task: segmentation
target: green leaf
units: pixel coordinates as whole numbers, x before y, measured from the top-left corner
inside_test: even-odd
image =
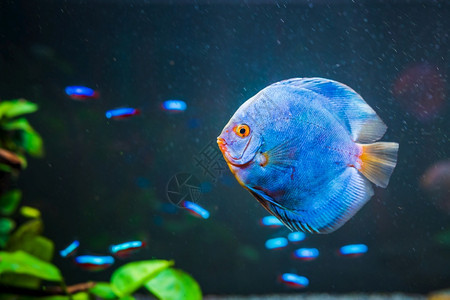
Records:
[[[27,161],[25,155],[24,155],[20,153],[16,153],[17,157],[20,161],[21,168],[22,170],[27,168]]]
[[[100,298],[105,299],[113,299],[117,298],[117,296],[112,289],[110,283],[106,282],[97,282],[93,288],[89,289],[89,292]]]
[[[43,225],[41,219],[33,219],[21,225],[11,236],[8,242],[7,246],[7,250],[12,251],[24,249],[26,242],[36,236],[41,235],[43,231]]]
[[[25,118],[18,118],[20,119],[15,119],[7,122],[3,122],[1,126],[5,130],[13,131],[14,130],[18,130],[22,131],[21,139],[18,143],[18,146],[24,148],[29,154],[34,156],[39,157],[43,155],[43,142],[41,136],[36,132]]]
[[[16,209],[20,201],[22,194],[21,190],[15,189],[17,190],[11,190],[3,194],[0,198],[0,213],[4,215],[11,215]]]
[[[26,118],[20,118],[16,119],[10,120],[6,122],[1,123],[3,124],[1,125],[3,129],[11,131],[14,130],[21,130],[27,132],[34,132],[34,130],[29,123]]]
[[[131,262],[119,268],[112,274],[111,281],[111,287],[115,294],[122,297],[129,295],[142,286],[147,282],[153,277],[163,270],[173,265],[173,261],[159,260],[150,260],[146,261]]]
[[[11,167],[8,165],[1,163],[0,164],[0,171],[4,172],[9,173],[12,171],[12,167]]]
[[[16,224],[15,224],[14,220],[7,218],[0,218],[0,234],[7,234],[14,229]]]
[[[37,209],[32,207],[26,206],[22,206],[20,209],[20,213],[24,216],[30,218],[39,218],[41,215],[40,211]]]
[[[16,116],[20,115],[34,112],[38,109],[37,105],[24,99],[15,99],[17,100],[12,100],[0,102],[0,117],[4,116],[10,118],[16,117]]]
[[[22,145],[27,152],[31,155],[35,157],[42,157],[44,152],[43,149],[43,142],[41,137],[38,133],[34,131],[30,132],[26,131],[27,132],[24,132],[22,137],[23,139]]]
[[[202,295],[201,290],[197,282],[188,274],[181,270],[176,269],[172,268],[169,268],[164,270],[145,284],[145,287],[156,296],[160,299],[169,300],[193,300],[202,299]]]
[[[25,240],[22,246],[22,250],[44,261],[50,262],[52,260],[54,252],[54,243],[49,239],[43,236],[33,236],[35,237]]]
[[[81,292],[77,293],[73,295],[70,296],[72,296],[72,300],[89,300],[90,298],[88,293],[84,292]]]
[[[59,282],[63,280],[60,272],[57,267],[50,263],[45,262],[23,251],[18,251],[14,252],[0,252],[0,275],[4,273],[14,273],[30,275],[38,278],[50,281],[55,281]]]
[[[127,295],[125,296],[120,298],[120,300],[135,300],[135,297],[131,295]]]
[[[30,289],[37,289],[39,288],[41,283],[41,279],[38,278],[30,275],[22,274],[10,273],[7,273],[0,275],[0,283],[7,286],[13,286]]]
[[[22,250],[35,257],[45,262],[50,262],[53,256],[54,250],[54,246],[52,241],[42,236],[36,235],[28,234],[26,238],[19,244],[21,248],[13,250]],[[13,285],[22,287],[35,289],[39,287],[41,282],[39,278],[24,274],[7,273],[2,275],[0,279],[3,284],[9,285]]]

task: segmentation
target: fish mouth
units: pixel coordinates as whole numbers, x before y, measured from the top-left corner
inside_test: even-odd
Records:
[[[227,151],[226,145],[227,145],[226,141],[223,138],[219,137],[217,139],[217,143],[219,147],[219,148],[223,154]]]
[[[250,138],[240,156],[241,157],[233,157],[229,152],[227,148],[227,144],[225,139],[218,137],[217,140],[218,145],[227,163],[232,165],[235,166],[242,166],[248,163],[248,162],[243,163],[239,163],[247,149],[250,144],[252,137],[250,137]]]

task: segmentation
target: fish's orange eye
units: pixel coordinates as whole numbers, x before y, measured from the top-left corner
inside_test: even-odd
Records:
[[[244,138],[246,137],[250,134],[250,130],[249,126],[245,124],[241,124],[241,125],[236,126],[234,131],[239,137]]]

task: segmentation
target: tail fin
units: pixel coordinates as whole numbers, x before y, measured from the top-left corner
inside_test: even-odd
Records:
[[[377,143],[362,145],[364,144],[359,144],[362,148],[362,152],[359,158],[361,167],[358,169],[365,177],[378,186],[385,188],[388,185],[389,179],[397,163],[397,155],[399,144],[390,142],[375,142]]]

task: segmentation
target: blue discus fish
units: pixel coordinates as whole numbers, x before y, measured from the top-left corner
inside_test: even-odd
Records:
[[[230,169],[240,184],[248,190],[270,213],[278,218],[291,230],[315,233],[330,233],[339,228],[357,212],[373,195],[372,183],[385,188],[396,165],[398,144],[389,142],[375,142],[383,136],[387,127],[370,106],[353,90],[347,86],[338,82],[321,78],[295,78],[275,83],[265,88],[248,100],[237,110],[216,140]]]

